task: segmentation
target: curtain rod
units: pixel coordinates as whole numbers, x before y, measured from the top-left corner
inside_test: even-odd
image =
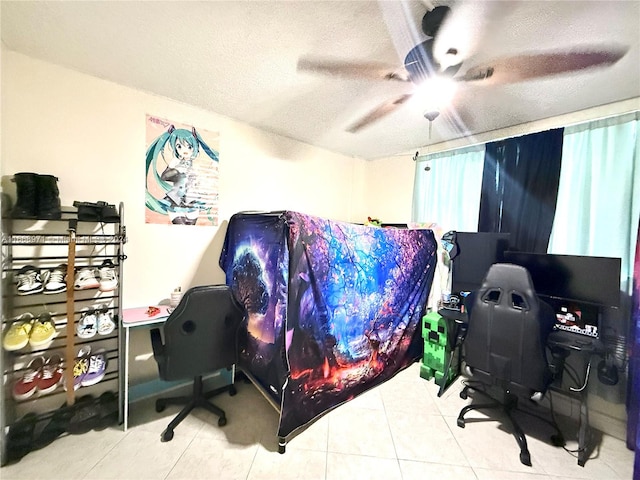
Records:
[[[640,109],[636,108],[620,113],[615,113],[591,119],[576,121],[560,127],[550,127],[539,130],[534,130],[524,133],[508,136],[508,135],[485,141],[481,141],[430,152],[423,154],[419,154],[420,150],[424,149],[429,150],[429,145],[417,148],[415,154],[406,153],[393,155],[393,157],[410,155],[415,160],[420,156],[424,156],[434,154],[438,154],[461,149],[474,147],[485,144],[489,142],[494,142],[540,132],[555,128],[566,128],[609,119],[629,115],[636,114],[636,119],[640,118]],[[500,130],[490,130],[492,131],[482,132],[482,135],[489,134]],[[509,129],[514,127],[505,127]],[[458,137],[462,138],[466,137]]]

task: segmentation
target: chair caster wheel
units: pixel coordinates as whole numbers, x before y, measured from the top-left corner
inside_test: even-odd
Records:
[[[167,442],[172,440],[174,435],[174,431],[171,429],[167,428],[161,435],[161,441],[163,442]]]
[[[521,463],[527,466],[531,466],[532,464],[531,465],[530,453],[527,451],[522,451],[520,454],[520,459]]]
[[[218,426],[220,426],[221,427],[226,425],[227,424],[227,420],[226,417],[220,417],[218,420]]]
[[[457,423],[458,427],[463,428],[465,428],[465,420],[462,418],[457,418]]]
[[[231,385],[229,389],[229,395],[232,396],[236,395],[237,394],[237,390],[236,390],[235,386]]]
[[[560,434],[556,434],[558,435],[552,435],[551,437],[551,441],[554,446],[558,447],[562,447],[566,445],[566,443],[564,437]]]
[[[279,443],[278,448],[278,453],[280,454],[284,454],[286,450],[286,446],[284,445],[280,445]]]
[[[162,400],[157,400],[155,406],[155,411],[159,413],[165,410],[166,406]]]
[[[466,400],[468,397],[466,390],[462,390],[459,395],[461,399]]]

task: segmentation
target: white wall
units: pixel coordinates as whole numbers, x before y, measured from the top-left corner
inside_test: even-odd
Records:
[[[364,204],[367,209],[367,215],[374,218],[378,218],[382,223],[407,223],[411,221],[411,213],[413,190],[415,161],[408,155],[383,158],[367,162],[365,173],[365,185]]]
[[[363,194],[365,161],[337,154],[250,127],[213,113],[171,100],[128,88],[8,51],[2,47],[2,161],[3,189],[15,197],[13,183],[8,181],[14,173],[24,171],[57,175],[62,205],[71,205],[74,200],[124,202],[128,240],[123,278],[123,306],[129,307],[153,304],[167,298],[173,287],[219,282],[225,280],[218,261],[226,224],[231,215],[241,210],[293,210],[338,220],[363,222],[366,218]],[[220,133],[220,209],[221,227],[179,226],[144,224],[144,198],[145,114],[193,125],[197,128]]]

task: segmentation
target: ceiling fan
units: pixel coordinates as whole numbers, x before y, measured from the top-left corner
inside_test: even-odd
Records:
[[[436,79],[448,79],[454,82],[470,82],[492,85],[511,83],[583,70],[588,68],[609,66],[621,59],[627,52],[627,48],[618,46],[575,49],[559,51],[534,52],[499,58],[487,63],[472,66],[460,74],[467,55],[456,46],[455,36],[448,35],[445,41],[438,34],[443,26],[455,22],[455,14],[448,5],[428,8],[422,19],[421,29],[427,38],[413,47],[406,55],[403,66],[399,68],[375,62],[361,62],[303,57],[298,60],[298,70],[347,77],[411,83],[418,88]],[[355,133],[393,112],[405,103],[416,93],[415,89],[382,103],[347,128],[348,132]],[[423,114],[430,122],[440,114],[439,109],[427,108]],[[448,28],[447,33],[457,29]],[[467,21],[474,20],[467,15]]]

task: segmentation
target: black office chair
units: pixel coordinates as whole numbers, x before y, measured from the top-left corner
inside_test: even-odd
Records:
[[[158,365],[160,378],[169,381],[194,378],[192,396],[157,399],[155,411],[162,412],[168,404],[187,404],[169,424],[160,437],[163,442],[170,441],[173,437],[175,427],[196,407],[204,408],[219,416],[218,425],[223,427],[226,423],[225,412],[206,400],[227,390],[233,396],[236,392],[233,384],[205,393],[203,391],[203,375],[225,368],[231,368],[236,362],[236,332],[244,316],[243,310],[234,299],[229,287],[224,285],[194,287],[185,292],[179,304],[168,318],[162,329],[163,336],[158,328],[151,330],[151,338],[154,357]]]
[[[469,389],[489,398],[489,403],[473,404],[463,407],[456,422],[461,429],[465,427],[464,415],[471,410],[498,408],[503,411],[510,422],[520,449],[520,462],[531,467],[531,461],[524,432],[514,418],[513,412],[518,406],[518,398],[522,397],[536,402],[541,400],[553,378],[545,353],[547,337],[555,324],[555,314],[552,308],[537,297],[528,271],[523,267],[510,264],[494,264],[490,268],[480,289],[468,297],[466,304],[468,312],[468,325],[463,345],[467,374],[471,376],[471,380],[460,393],[461,398],[466,399]],[[527,411],[522,411],[539,418],[555,428],[556,433],[551,438],[553,445],[564,446],[564,440],[554,420],[549,420]]]

